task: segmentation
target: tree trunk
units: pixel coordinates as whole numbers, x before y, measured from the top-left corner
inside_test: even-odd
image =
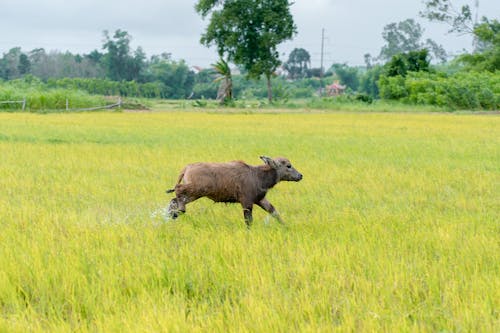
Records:
[[[267,81],[268,99],[269,103],[271,103],[273,98],[272,93],[271,78],[271,74],[269,73],[266,74]]]

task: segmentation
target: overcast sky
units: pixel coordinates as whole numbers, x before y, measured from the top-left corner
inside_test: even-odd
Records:
[[[33,0],[0,0],[0,55],[19,45],[25,52],[41,47],[49,50],[69,51],[73,53],[88,53],[95,49],[101,50],[104,30],[113,32],[117,29],[126,30],[133,38],[131,47],[141,46],[148,56],[165,52],[171,53],[174,59],[185,59],[189,65],[207,66],[217,60],[216,51],[200,45],[199,39],[207,23],[194,10],[195,0]],[[282,60],[286,60],[290,51],[297,47],[305,48],[311,55],[313,67],[320,67],[321,31],[325,28],[325,66],[329,67],[334,62],[362,65],[364,53],[378,54],[384,42],[381,36],[385,25],[414,17],[425,29],[424,39],[430,38],[443,45],[448,52],[456,53],[464,49],[470,49],[470,38],[447,34],[447,26],[420,19],[417,13],[424,8],[421,0],[297,0],[291,8],[299,32],[294,39],[281,45]],[[479,15],[498,19],[500,15],[500,0],[480,0]],[[475,2],[470,1],[453,1],[458,4]]]

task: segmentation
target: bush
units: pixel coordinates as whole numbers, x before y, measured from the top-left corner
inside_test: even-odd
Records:
[[[217,98],[218,89],[218,85],[219,84],[211,82],[213,83],[198,83],[194,85],[194,88],[193,93],[194,93],[193,98],[198,99],[200,98],[215,99]]]
[[[103,96],[94,96],[82,91],[74,89],[50,88],[37,79],[33,80],[28,77],[27,79],[21,79],[0,83],[0,101],[13,100],[22,100],[26,99],[26,106],[27,110],[62,110],[66,109],[66,100],[69,100],[69,108],[83,108],[100,106],[110,104]],[[21,109],[22,104],[0,104],[0,109]]]
[[[382,76],[379,81],[380,94],[383,99],[398,100],[409,104],[432,105],[454,109],[465,109],[476,110],[480,109],[495,110],[500,109],[500,76],[495,73],[484,72],[480,73],[474,72],[464,72],[449,76],[442,73],[409,72],[406,78],[401,76],[388,77]]]

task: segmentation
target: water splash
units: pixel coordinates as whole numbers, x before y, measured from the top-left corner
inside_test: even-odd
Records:
[[[155,210],[151,213],[151,218],[155,220],[161,219],[162,220],[165,222],[169,222],[173,220],[169,211],[168,206],[164,207],[162,207]]]

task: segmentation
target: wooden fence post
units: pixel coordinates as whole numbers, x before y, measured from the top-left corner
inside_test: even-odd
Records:
[[[66,99],[66,111],[70,110],[69,109],[69,101],[67,97]]]

